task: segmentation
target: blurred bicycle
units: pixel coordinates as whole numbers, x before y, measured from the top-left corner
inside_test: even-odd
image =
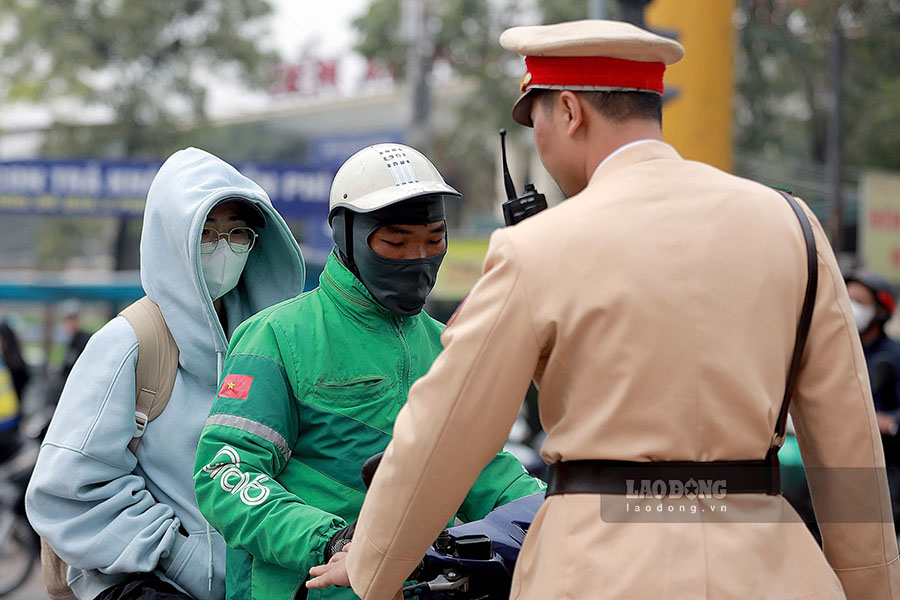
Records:
[[[39,442],[26,437],[18,451],[8,460],[0,465],[0,566],[0,598],[8,594],[20,587],[28,578],[32,569],[40,560],[40,540],[29,524],[25,513],[24,500],[25,491],[38,456]]]

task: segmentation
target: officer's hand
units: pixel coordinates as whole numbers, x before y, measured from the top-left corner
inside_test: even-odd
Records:
[[[334,555],[343,550],[345,546],[348,546],[352,539],[355,529],[356,523],[354,522],[335,533],[326,545],[324,551],[324,563],[329,563]]]
[[[313,577],[305,583],[308,589],[314,589],[325,588],[331,586],[350,587],[349,577],[346,568],[346,557],[350,547],[348,542],[343,548],[345,550],[337,552],[333,555],[327,564],[312,567],[308,573]]]

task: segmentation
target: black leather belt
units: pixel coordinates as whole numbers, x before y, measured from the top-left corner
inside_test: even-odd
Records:
[[[635,496],[639,497],[695,495],[700,496],[709,495],[719,498],[723,495],[755,493],[777,495],[781,493],[779,465],[776,457],[763,460],[737,461],[689,462],[672,461],[664,462],[641,462],[598,460],[580,460],[555,463],[549,466],[547,496],[559,494],[610,494]]]

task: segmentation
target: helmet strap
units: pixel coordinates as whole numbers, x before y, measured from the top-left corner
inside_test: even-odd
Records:
[[[354,259],[354,243],[353,228],[355,213],[349,210],[344,210],[344,219],[345,241],[347,252],[347,256],[342,256],[345,260],[345,266],[361,281],[360,275]]]

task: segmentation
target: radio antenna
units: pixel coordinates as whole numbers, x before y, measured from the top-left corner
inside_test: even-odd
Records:
[[[511,200],[515,199],[517,195],[508,167],[505,141],[506,133],[506,129],[501,129],[500,131],[502,156],[502,164],[504,183],[505,188],[508,199]]]

